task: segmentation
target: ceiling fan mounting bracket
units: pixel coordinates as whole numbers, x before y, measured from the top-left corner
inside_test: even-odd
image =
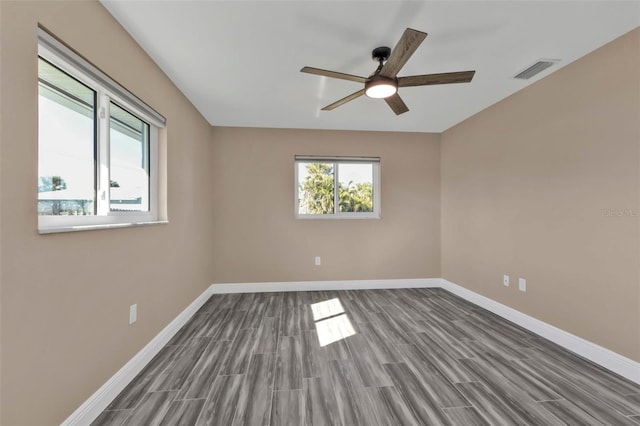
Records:
[[[391,53],[391,49],[388,47],[384,46],[382,47],[378,47],[372,50],[372,60],[373,60],[380,63],[386,61],[389,57]]]

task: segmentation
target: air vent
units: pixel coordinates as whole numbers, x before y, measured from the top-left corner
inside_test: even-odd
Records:
[[[514,78],[519,79],[529,79],[550,67],[560,60],[551,59],[551,60],[547,59],[543,60],[542,59],[537,62],[516,75],[515,74]]]

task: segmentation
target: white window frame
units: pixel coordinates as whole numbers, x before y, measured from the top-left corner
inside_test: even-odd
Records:
[[[294,190],[294,214],[296,219],[380,219],[381,201],[380,192],[380,158],[376,157],[343,157],[311,156],[295,156],[294,167],[295,171]],[[334,214],[303,214],[299,213],[299,184],[298,165],[301,163],[331,163],[334,167]],[[373,204],[373,212],[339,212],[339,164],[372,164]]]
[[[38,215],[38,233],[64,232],[163,223],[167,222],[159,219],[158,211],[159,169],[158,153],[159,147],[159,129],[164,127],[165,121],[163,117],[121,86],[45,31],[39,27],[38,32],[38,57],[45,60],[96,92],[96,148],[95,215],[82,216],[64,215],[56,216]],[[149,211],[133,211],[129,212],[111,211],[110,204],[110,177],[109,168],[110,156],[109,147],[110,129],[109,114],[111,101],[149,125],[148,163],[149,175]]]

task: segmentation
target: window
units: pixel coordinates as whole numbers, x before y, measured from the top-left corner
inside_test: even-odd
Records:
[[[43,30],[38,30],[38,223],[40,232],[55,232],[132,224],[158,222],[157,190],[158,184],[158,130],[164,126],[165,119],[143,102]]]
[[[296,195],[295,212],[297,218],[379,218],[380,206],[379,175],[379,158],[341,157],[321,157],[295,156]]]

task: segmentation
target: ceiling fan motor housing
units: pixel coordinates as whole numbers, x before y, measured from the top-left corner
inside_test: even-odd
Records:
[[[382,62],[386,61],[389,57],[391,53],[391,49],[388,47],[382,46],[384,47],[378,47],[372,50],[372,59],[377,62]]]

